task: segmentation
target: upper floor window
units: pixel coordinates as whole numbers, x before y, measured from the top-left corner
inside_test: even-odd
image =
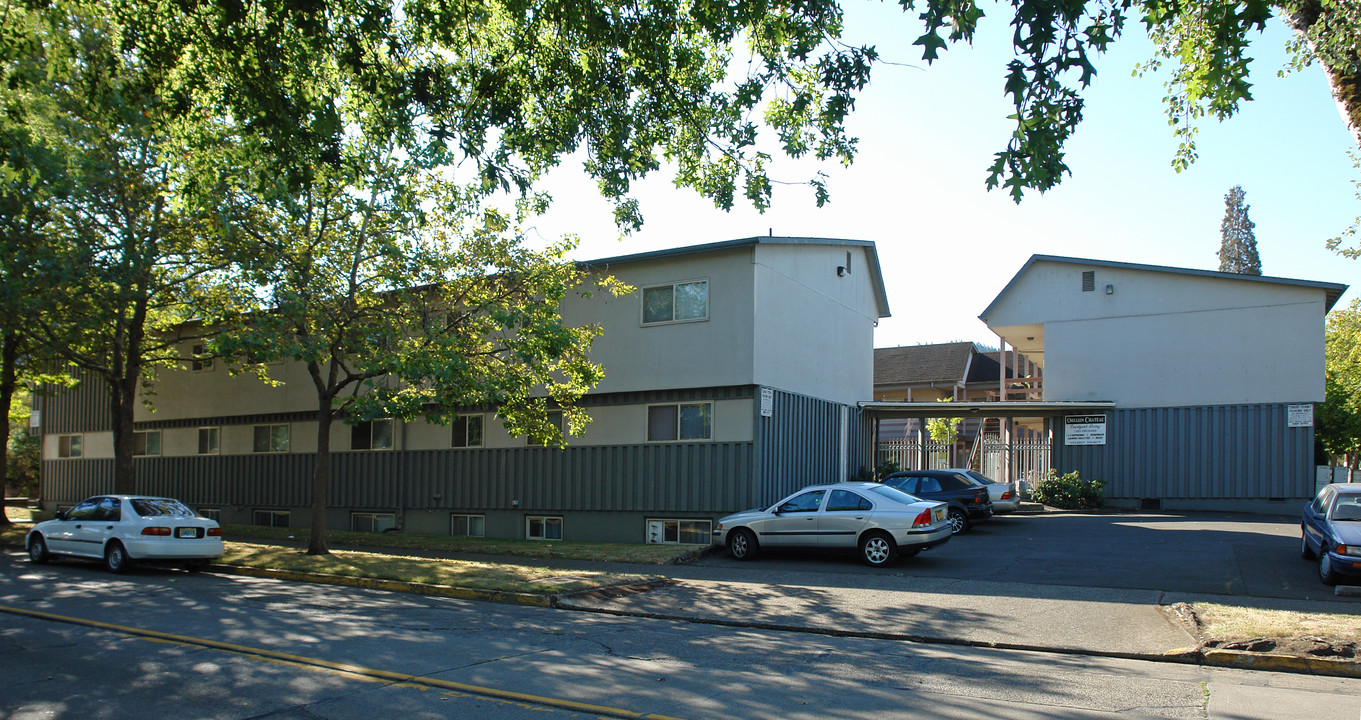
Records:
[[[648,287],[643,290],[643,323],[648,324],[707,319],[708,315],[707,281],[700,280]]]
[[[253,452],[260,453],[283,453],[289,451],[289,426],[285,424],[278,425],[263,425],[254,427]]]
[[[648,418],[647,437],[649,441],[658,442],[685,440],[706,440],[712,438],[712,405],[708,403],[682,403],[678,404],[648,406]]]
[[[65,458],[77,458],[82,456],[83,435],[64,435],[59,437],[58,442],[58,457]]]
[[[191,362],[191,370],[195,372],[202,372],[211,371],[214,365],[214,361],[212,357],[205,357],[207,354],[207,349],[205,345],[201,344],[196,344],[192,346],[193,359]]]
[[[380,419],[369,421],[361,422],[352,426],[351,437],[351,450],[387,450],[393,448],[394,424],[393,419]]]
[[[220,450],[220,427],[204,427],[198,429],[198,454],[219,454]]]
[[[458,448],[477,448],[483,446],[483,427],[484,419],[482,415],[463,415],[455,418],[451,424],[451,447]]]
[[[161,431],[134,432],[134,455],[139,456],[159,456],[161,453]]]
[[[560,435],[564,432],[564,417],[562,411],[556,410],[550,410],[547,414],[548,423],[557,428]],[[545,443],[539,442],[532,438],[527,438],[528,445],[542,446]]]

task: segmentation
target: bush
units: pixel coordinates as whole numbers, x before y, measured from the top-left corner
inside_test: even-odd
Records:
[[[1076,471],[1060,475],[1051,469],[1046,476],[1038,482],[1032,492],[1032,498],[1045,505],[1066,509],[1101,508],[1104,504],[1104,487],[1101,480],[1088,481],[1081,479]]]

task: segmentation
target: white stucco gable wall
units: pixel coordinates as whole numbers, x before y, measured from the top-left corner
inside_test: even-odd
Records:
[[[756,298],[753,334],[754,378],[759,384],[849,405],[873,398],[873,331],[879,317],[888,312],[880,297],[882,281],[872,247],[861,244],[809,243],[761,243],[755,249],[755,276]]]
[[[1224,404],[1322,402],[1324,319],[1330,300],[1326,284],[1137,266],[1033,259],[985,313],[984,321],[1004,338],[1023,345],[1028,337],[1041,336],[1045,400],[1112,400],[1127,408]],[[1093,272],[1094,290],[1083,292],[1083,272]]]

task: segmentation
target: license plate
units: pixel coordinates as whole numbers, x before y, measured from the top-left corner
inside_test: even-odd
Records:
[[[938,522],[943,520],[945,515],[944,510],[938,508],[934,510],[934,520]]]
[[[198,538],[198,529],[190,527],[177,528],[177,537],[182,538]]]

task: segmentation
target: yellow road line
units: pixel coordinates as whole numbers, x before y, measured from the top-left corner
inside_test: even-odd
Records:
[[[0,605],[0,612],[33,618],[101,629],[139,637],[214,649],[326,670],[341,674],[398,683],[413,683],[429,687],[452,690],[496,698],[531,703],[613,717],[646,720],[681,720],[674,717],[645,713],[557,698],[553,698],[377,669],[208,639],[185,636],[26,609]]]

